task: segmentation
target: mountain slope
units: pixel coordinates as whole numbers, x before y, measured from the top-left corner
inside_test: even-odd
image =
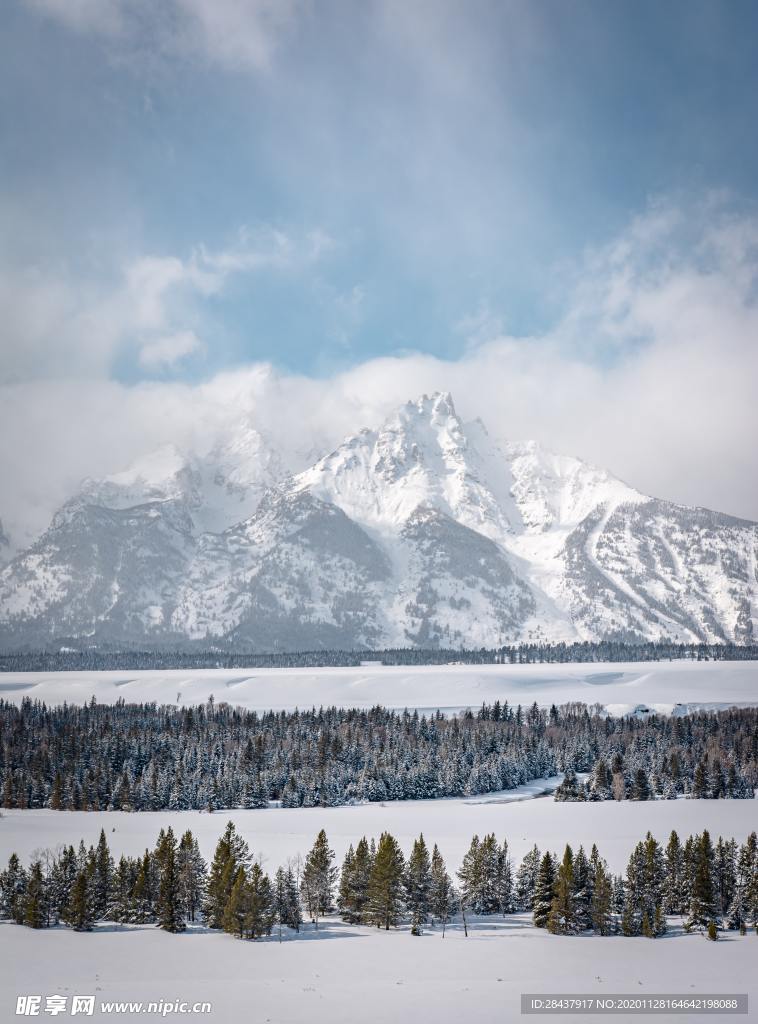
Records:
[[[0,571],[0,642],[4,646],[53,644],[69,638],[161,644],[227,642],[262,650],[365,646],[491,646],[523,639],[659,638],[750,641],[758,634],[757,524],[648,497],[604,471],[574,458],[552,454],[533,442],[496,444],[479,421],[463,424],[448,394],[437,394],[407,403],[376,430],[364,429],[296,476],[288,476],[281,458],[244,423],[227,444],[201,457],[164,448],[123,473],[86,485],[54,518],[47,533]]]

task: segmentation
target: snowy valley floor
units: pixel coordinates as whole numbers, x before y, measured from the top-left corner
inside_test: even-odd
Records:
[[[490,1024],[520,1020],[521,993],[626,994],[693,994],[748,992],[752,1009],[758,1002],[758,938],[730,935],[713,944],[699,935],[684,935],[675,924],[668,935],[656,940],[640,938],[557,937],[533,928],[521,914],[502,922],[476,922],[466,939],[460,927],[450,928],[444,940],[439,929],[414,938],[407,930],[387,933],[328,920],[316,931],[308,924],[300,938],[278,944],[276,936],[253,943],[198,930],[174,937],[151,927],[104,926],[87,935],[58,928],[37,933],[5,922],[0,927],[0,1021],[17,1020],[14,1003],[18,994],[36,994],[49,995],[93,995],[100,1000],[211,1002],[211,1014],[172,1015],[171,1019],[259,1024],[377,1024],[478,1022]],[[159,1016],[133,1013],[105,1015],[96,1010],[96,1019],[149,1020]],[[651,1019],[675,1021],[725,1019],[665,1015]],[[598,1016],[589,1019],[622,1021],[640,1018]],[[560,1016],[563,1021],[583,1021],[582,1015]]]
[[[654,941],[642,938],[552,937],[516,914],[503,921],[477,921],[467,940],[457,924],[443,940],[438,931],[415,937],[328,921],[317,933],[308,925],[299,940],[243,942],[199,929],[174,937],[151,927],[100,926],[90,935],[59,928],[39,932],[0,922],[0,1024],[15,1020],[16,995],[94,995],[99,1000],[212,1002],[211,1015],[180,1015],[183,1020],[264,1024],[405,1024],[463,1024],[520,1020],[520,993],[628,994],[749,992],[752,1020],[758,1012],[758,937],[727,934],[714,944],[674,926],[668,936]],[[664,843],[673,827],[683,836],[703,830],[742,841],[758,824],[757,801],[692,800],[558,804],[547,794],[556,780],[538,780],[521,790],[472,798],[303,809],[202,812],[72,812],[3,810],[0,819],[0,864],[14,851],[27,863],[35,850],[77,842],[95,843],[103,827],[113,854],[137,855],[153,845],[160,827],[194,831],[207,860],[230,817],[268,871],[310,848],[317,831],[324,827],[339,864],[350,842],[389,830],[407,853],[418,832],[439,845],[451,871],[457,869],[474,833],[507,838],[515,864],[532,845],[560,852],[566,842],[589,849],[594,841],[614,872],[622,871],[636,842],[649,830]],[[657,664],[353,669],[0,675],[0,697],[18,702],[26,695],[49,703],[128,700],[192,704],[213,698],[260,709],[326,704],[458,709],[500,699],[518,703],[599,702],[616,714],[643,704],[670,712],[677,705],[758,704],[758,663],[693,664],[681,662]],[[149,1020],[157,1015],[120,1013],[112,1019]],[[654,1018],[679,1022],[704,1018],[680,1014]],[[597,1020],[633,1019],[597,1016]]]
[[[210,698],[257,710],[307,708],[314,706],[371,707],[378,704],[394,708],[445,709],[453,711],[499,700],[528,705],[536,701],[541,705],[578,701],[603,704],[614,714],[626,713],[640,704],[668,713],[679,705],[758,704],[758,662],[666,662],[504,666],[500,665],[471,666],[465,665],[401,667],[369,666],[352,668],[103,672],[0,673],[0,698],[18,703],[25,697],[53,704],[86,702],[94,695],[99,703],[151,701],[184,705],[203,703]]]
[[[406,852],[421,831],[429,844],[437,843],[451,870],[459,866],[473,834],[483,835],[494,831],[499,840],[506,838],[516,864],[533,844],[562,853],[565,842],[590,849],[594,841],[614,872],[623,871],[635,844],[649,831],[664,844],[673,828],[683,837],[707,828],[713,836],[736,837],[741,843],[758,825],[758,800],[688,800],[639,802],[557,803],[550,797],[514,800],[514,791],[474,798],[392,802],[340,807],[218,811],[212,814],[197,811],[115,812],[77,812],[42,810],[3,810],[0,820],[0,864],[15,851],[26,864],[36,849],[80,842],[95,844],[103,827],[113,854],[138,855],[154,845],[159,829],[171,825],[178,836],[189,827],[197,837],[204,857],[209,860],[227,820],[232,819],[255,855],[260,855],[267,871],[274,871],[290,857],[308,852],[319,829],[324,828],[339,863],[351,842],[390,830]]]

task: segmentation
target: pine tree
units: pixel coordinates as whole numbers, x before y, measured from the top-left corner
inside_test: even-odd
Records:
[[[249,851],[247,843],[238,835],[234,823],[229,820],[223,835],[218,842],[210,870],[203,905],[203,912],[209,928],[222,928],[224,911],[240,867],[246,868],[249,861]]]
[[[709,833],[706,829],[700,836],[696,837],[694,852],[694,865],[693,884],[688,916],[684,926],[688,930],[695,929],[700,930],[708,928],[709,922],[716,921],[717,916],[716,895],[714,890],[713,871],[714,852]]]
[[[403,892],[404,858],[399,846],[393,836],[386,832],[381,835],[371,873],[368,890],[367,918],[373,923],[388,930],[392,926],[396,926],[399,922],[403,907]]]
[[[321,829],[305,861],[301,886],[304,903],[313,923],[317,928],[319,918],[333,910],[333,891],[338,870],[333,866],[334,854],[329,847],[325,831]]]
[[[750,921],[750,891],[756,869],[752,852],[747,842],[740,847],[737,859],[734,891],[730,905],[727,912],[726,925],[729,929],[738,930],[746,929]]]
[[[65,909],[63,920],[76,931],[91,931],[95,921],[95,916],[91,888],[91,874],[84,868],[78,872],[72,889],[69,901]]]
[[[130,919],[132,923],[147,923],[155,919],[156,890],[155,885],[155,867],[151,854],[146,850],[144,855],[140,862],[131,897],[131,906]]]
[[[573,892],[576,920],[576,927],[579,932],[589,929],[592,924],[592,915],[591,911],[593,891],[593,881],[590,863],[582,846],[580,846],[575,858],[573,868]]]
[[[684,870],[684,859],[683,850],[676,830],[672,830],[666,847],[665,858],[665,910],[674,914],[681,914],[685,912],[686,906],[683,890],[684,884],[683,874]]]
[[[41,864],[39,860],[33,863],[30,870],[23,905],[23,923],[30,928],[39,929],[45,926],[47,914],[47,893],[45,888]]]
[[[373,861],[372,849],[364,836],[359,842],[352,856],[347,856],[341,873],[338,905],[343,919],[351,923],[363,923],[368,896],[368,887]]]
[[[299,932],[302,921],[302,916],[297,883],[291,867],[286,868],[280,867],[276,873],[273,889],[274,899],[273,907],[275,919],[279,926],[279,938],[281,942],[282,927],[287,927]]]
[[[430,901],[431,877],[431,865],[428,850],[421,834],[413,845],[412,850],[405,869],[405,885],[406,907],[411,916],[411,928],[412,934],[417,935],[421,933],[422,927],[428,920]]]
[[[250,896],[245,869],[241,864],[236,870],[234,880],[221,917],[222,927],[227,933],[237,935],[240,939],[246,935],[247,921],[250,910]]]
[[[20,863],[18,856],[14,853],[10,856],[7,868],[0,875],[0,916],[21,924],[23,920],[24,897],[26,892],[27,880],[26,872]]]
[[[511,913],[514,909],[513,872],[507,840],[504,839],[498,855],[497,873],[497,890],[498,910],[504,915]]]
[[[186,830],[178,846],[177,857],[178,887],[181,906],[181,911],[185,921],[195,922],[204,898],[207,879],[207,870],[205,862],[201,854],[197,840],[190,831]]]
[[[549,915],[547,921],[547,929],[554,934],[573,934],[578,930],[574,890],[574,861],[572,849],[567,843],[562,861],[557,870],[554,887],[554,892]]]
[[[553,856],[547,851],[542,857],[535,887],[533,907],[533,922],[536,927],[546,928],[551,910],[553,899],[553,891],[555,879],[555,870]]]
[[[595,862],[594,871],[592,900],[590,909],[592,927],[596,934],[604,936],[612,934],[613,928],[612,899],[613,901],[612,883],[604,861],[598,857]],[[597,853],[594,846],[593,853]]]
[[[247,894],[247,914],[245,918],[245,929],[250,938],[255,939],[270,934],[275,918],[275,903],[273,889],[269,878],[263,871],[259,863],[255,862],[251,868],[246,882]]]
[[[98,845],[95,852],[93,876],[91,882],[93,907],[96,919],[100,920],[105,918],[108,911],[111,889],[113,881],[114,864],[108,846],[104,830],[101,829]]]
[[[516,908],[521,911],[532,911],[534,900],[535,890],[540,864],[540,853],[538,847],[535,845],[524,857],[516,875],[515,898]]]
[[[446,869],[444,861],[436,844],[435,843],[431,859],[430,910],[433,918],[441,922],[443,927],[443,938],[445,935],[446,925],[454,912],[455,900],[455,892],[449,875]]]
[[[158,924],[161,929],[173,933],[182,931],[187,927],[182,911],[180,892],[179,875],[177,865],[177,843],[172,828],[169,827],[159,849],[157,859],[160,866],[160,878],[157,905]]]

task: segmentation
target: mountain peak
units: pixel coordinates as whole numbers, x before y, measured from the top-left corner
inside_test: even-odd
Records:
[[[436,391],[429,394],[425,393],[415,400],[409,400],[400,412],[406,417],[419,418],[430,421],[434,423],[440,423],[450,418],[458,420],[452,396],[449,391]]]

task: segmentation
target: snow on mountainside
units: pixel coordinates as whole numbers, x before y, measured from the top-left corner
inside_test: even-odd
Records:
[[[757,524],[647,497],[606,472],[574,458],[552,454],[534,442],[497,444],[479,421],[463,424],[449,394],[437,394],[405,404],[378,429],[364,429],[294,477],[261,435],[244,422],[226,443],[201,456],[166,447],[122,473],[91,482],[55,516],[47,533],[0,571],[0,641],[4,646],[49,644],[73,637],[158,644],[224,639],[260,650],[366,646],[490,646],[522,639],[669,638],[748,641],[758,632]]]

